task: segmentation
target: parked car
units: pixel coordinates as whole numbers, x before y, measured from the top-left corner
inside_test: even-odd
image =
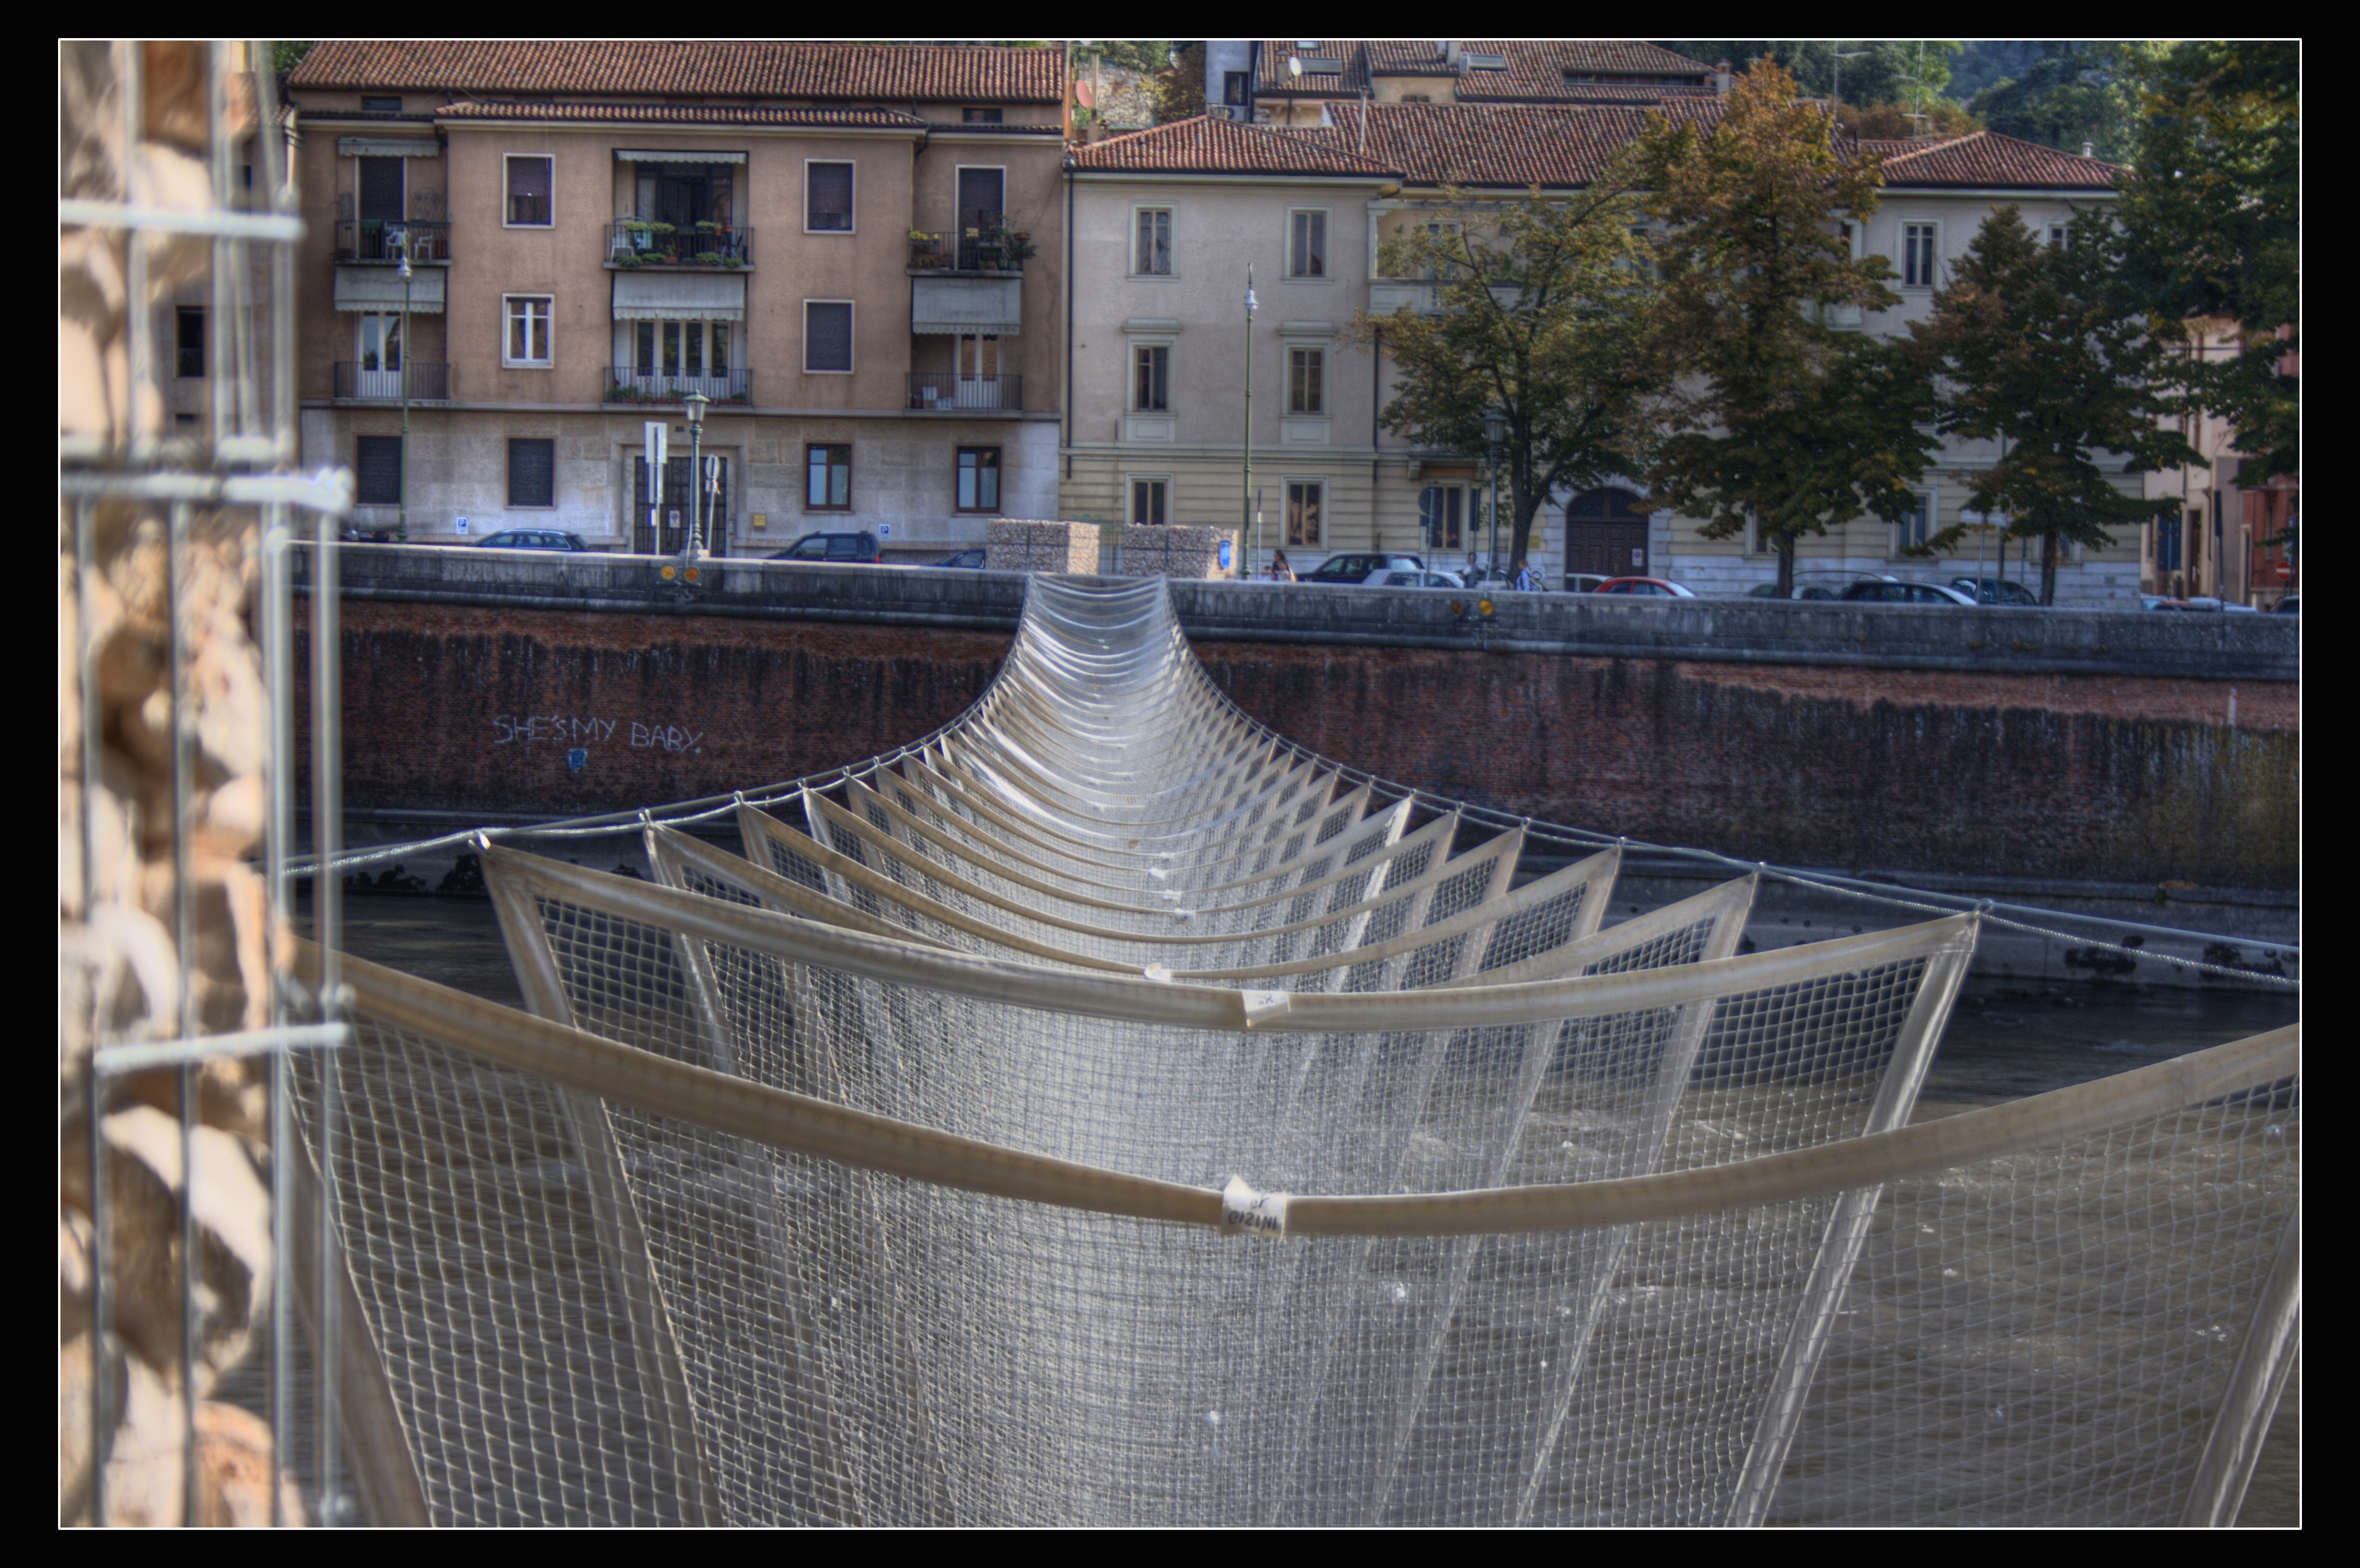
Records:
[[[1949,605],[1972,605],[1977,602],[1967,593],[1940,584],[1885,580],[1871,580],[1852,583],[1839,595],[1843,601]]]
[[[2300,615],[2299,593],[2289,593],[2282,598],[2274,608],[2274,614]]]
[[[1434,571],[1396,570],[1386,572],[1381,579],[1372,577],[1363,585],[1408,586],[1459,588],[1466,586],[1455,572]]]
[[[1561,583],[1561,591],[1568,593],[1594,593],[1610,579],[1600,574],[1583,573],[1568,573]]]
[[[1312,571],[1298,574],[1297,581],[1306,583],[1360,584],[1396,571],[1421,572],[1425,570],[1422,559],[1416,555],[1402,553],[1350,553],[1331,556]]]
[[[1627,596],[1663,596],[1693,598],[1698,596],[1690,590],[1680,584],[1658,578],[1624,576],[1609,579],[1593,591],[1600,594]]]
[[[480,540],[480,548],[489,548],[585,552],[591,549],[579,536],[570,532],[542,529],[510,529],[495,533]]]
[[[1513,575],[1504,567],[1496,566],[1483,569],[1471,575],[1462,572],[1458,573],[1464,587],[1490,587],[1514,592]],[[1538,569],[1528,562],[1534,583],[1533,591],[1545,592],[1549,588],[1546,580]]]
[[[961,550],[934,564],[945,568],[982,569],[986,566],[987,552],[982,547]]]
[[[1840,595],[1840,589],[1823,583],[1797,583],[1786,596],[1793,600],[1836,600]],[[1747,591],[1744,596],[1775,599],[1780,597],[1776,584],[1775,581],[1756,585]]]
[[[877,536],[868,531],[851,532],[816,532],[804,535],[786,550],[772,553],[767,560],[811,562],[881,564]]]
[[[2038,595],[2024,584],[2011,580],[1994,577],[1959,576],[1950,580],[1948,585],[1985,604],[2039,606]]]
[[[397,541],[394,530],[364,528],[356,526],[348,525],[342,530],[340,538],[344,542],[391,543]]]

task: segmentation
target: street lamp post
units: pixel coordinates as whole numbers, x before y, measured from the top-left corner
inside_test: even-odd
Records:
[[[704,484],[701,452],[702,426],[709,400],[703,393],[692,392],[683,399],[692,439],[691,496],[691,513],[690,525],[684,535],[682,554],[683,565],[692,564],[697,558],[703,524]]]
[[[1244,302],[1246,332],[1244,393],[1243,461],[1241,496],[1241,530],[1251,541],[1251,553],[1244,565],[1244,575],[1251,579],[1254,557],[1260,553],[1260,518],[1253,503],[1251,474],[1251,441],[1253,355],[1251,328],[1253,314],[1257,303],[1253,285],[1253,266],[1249,261]]]
[[[1483,428],[1486,441],[1489,480],[1490,547],[1486,565],[1486,576],[1498,569],[1498,483],[1497,467],[1500,446],[1506,437],[1508,422],[1503,411],[1493,408],[1483,415]]]
[[[398,509],[397,539],[407,543],[407,481],[409,452],[410,382],[410,378],[409,335],[413,277],[405,227],[392,227],[389,234],[399,247],[399,276],[403,284],[403,303],[399,339],[400,460],[398,471]]]

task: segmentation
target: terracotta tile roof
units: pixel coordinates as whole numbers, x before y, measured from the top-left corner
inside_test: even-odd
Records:
[[[748,96],[899,101],[1057,103],[1063,99],[1063,52],[1060,49],[778,41],[322,40],[309,51],[289,78],[291,88],[369,88],[539,94]]]
[[[2125,171],[2101,160],[2081,157],[1987,130],[1936,142],[1864,140],[1856,144],[1864,151],[1872,151],[1883,159],[1885,183],[1889,187],[2011,187],[2097,191],[2114,189]]]
[[[1198,116],[1075,148],[1068,166],[1077,170],[1180,173],[1399,175],[1398,166],[1353,151],[1354,134],[1339,129],[1284,127]],[[1372,116],[1371,152],[1376,151]]]
[[[445,105],[435,117],[440,120],[464,122],[561,121],[631,125],[828,126],[924,129],[927,122],[903,111],[878,108],[760,108],[724,105],[475,101]]]
[[[1589,184],[1617,153],[1645,130],[1652,114],[1659,112],[1707,123],[1718,118],[1721,99],[1707,95],[1670,101],[1660,109],[1639,106],[1384,103],[1371,107],[1368,149],[1402,170],[1408,184],[1573,187]]]
[[[1459,40],[1469,52],[1502,56],[1506,69],[1459,71],[1443,59],[1438,43],[1432,40],[1318,40],[1317,49],[1303,50],[1300,39],[1263,41],[1256,93],[1286,98],[1358,95],[1376,78],[1459,77],[1456,95],[1462,100],[1565,102],[1598,101],[1599,88],[1607,85],[1635,89],[1634,97],[1676,91],[1709,91],[1709,66],[1640,40]],[[1293,77],[1286,69],[1289,56],[1314,55],[1338,59],[1345,68],[1339,77]],[[1641,76],[1664,79],[1660,83],[1568,83],[1568,75]]]

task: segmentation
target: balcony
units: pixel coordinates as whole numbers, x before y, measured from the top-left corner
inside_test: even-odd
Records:
[[[606,403],[658,404],[680,404],[692,393],[700,393],[716,404],[750,404],[748,371],[741,369],[698,374],[685,374],[625,366],[611,367],[609,384],[603,399]]]
[[[403,397],[403,370],[364,368],[358,362],[336,362],[334,365],[333,397],[339,400],[398,403]],[[448,363],[410,361],[407,367],[409,380],[408,397],[412,403],[449,401],[451,396]]]
[[[413,265],[450,263],[450,223],[446,220],[338,219],[335,223],[335,261],[340,264],[397,265],[401,258],[402,243],[393,236],[406,233],[409,253]]]
[[[1021,276],[1024,262],[1036,253],[1028,234],[1013,231],[1003,220],[974,223],[959,230],[940,232],[911,231],[909,271],[913,274],[975,273],[1010,277]]]
[[[1022,410],[1022,376],[965,376],[947,371],[908,373],[909,406],[911,409],[955,413],[997,412],[1011,413]]]
[[[665,268],[739,270],[750,267],[750,230],[738,225],[725,226],[702,223],[685,227],[642,220],[617,220],[604,227],[605,265],[615,269]]]

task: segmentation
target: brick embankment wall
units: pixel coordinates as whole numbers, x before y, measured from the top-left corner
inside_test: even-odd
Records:
[[[1784,863],[1873,869],[2265,887],[2296,886],[2299,688],[2290,683],[1852,668],[1206,640],[1196,652],[1244,710],[1302,746],[1386,778],[1536,818]],[[569,814],[637,807],[788,779],[883,752],[936,729],[981,694],[1010,643],[1005,633],[943,628],[347,600],[344,604],[345,797],[354,808]]]
[[[888,751],[940,726],[982,694],[1011,640],[1005,634],[815,623],[744,621],[434,605],[348,603],[344,605],[344,798],[350,808],[577,814],[640,807],[787,779]],[[308,648],[296,667],[309,671]]]
[[[1398,649],[1197,643],[1196,655],[1246,713],[1320,754],[1408,784],[1533,817],[1783,864],[2289,888],[2298,885],[2299,687],[2130,677],[1975,674]]]

